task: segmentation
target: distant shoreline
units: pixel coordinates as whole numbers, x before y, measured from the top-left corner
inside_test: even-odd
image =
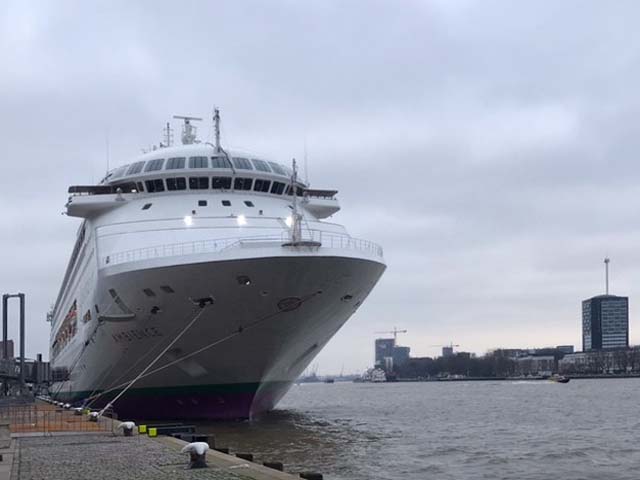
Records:
[[[451,378],[400,378],[388,383],[401,382],[405,383],[416,382],[454,382],[477,381],[536,381],[549,380],[549,377],[473,377]],[[609,374],[584,374],[580,375],[567,375],[571,380],[588,379],[617,379],[640,378],[640,374],[617,374],[613,375]]]

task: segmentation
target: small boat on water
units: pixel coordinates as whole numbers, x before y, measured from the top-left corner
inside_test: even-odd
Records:
[[[560,375],[554,375],[550,377],[549,376],[549,380],[556,383],[568,383],[570,380],[570,378],[566,376]]]

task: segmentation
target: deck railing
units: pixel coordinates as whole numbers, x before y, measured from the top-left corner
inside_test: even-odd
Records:
[[[204,240],[160,245],[129,250],[110,254],[101,258],[101,265],[106,266],[158,258],[199,254],[206,253],[218,253],[235,248],[241,248],[267,246],[281,246],[289,240],[288,234],[284,233],[280,235],[268,235],[237,237],[211,240]],[[344,249],[364,252],[382,258],[383,254],[382,248],[373,242],[367,240],[354,238],[344,234],[339,234],[313,229],[304,229],[301,240],[308,242],[315,242],[319,244],[316,248]]]

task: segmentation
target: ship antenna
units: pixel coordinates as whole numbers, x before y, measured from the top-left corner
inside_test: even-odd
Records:
[[[606,294],[608,297],[609,293],[609,266],[610,260],[607,256],[604,260],[605,268],[605,282]]]
[[[309,186],[308,169],[307,146],[307,141],[305,136],[304,141],[304,165],[305,183]]]
[[[295,245],[297,243],[301,240],[301,216],[298,211],[297,198],[296,184],[297,180],[297,167],[295,157],[292,161],[291,190],[293,197],[292,207],[293,207],[292,217],[291,236],[291,243]]]
[[[218,108],[214,106],[214,113],[213,120],[214,124],[215,144],[216,153],[220,153],[221,149],[220,134],[220,113]]]
[[[105,137],[106,161],[106,173],[108,174],[109,170],[110,156],[110,147],[109,134],[109,130],[107,130],[106,133]]]
[[[165,128],[163,129],[164,139],[164,145],[162,146],[169,147],[172,145],[173,136],[172,129],[169,122],[167,122]]]

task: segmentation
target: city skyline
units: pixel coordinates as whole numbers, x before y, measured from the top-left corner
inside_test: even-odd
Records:
[[[396,327],[409,330],[397,339],[416,356],[436,356],[440,344],[458,343],[461,350],[482,354],[491,349],[581,344],[581,300],[605,292],[602,258],[611,257],[611,293],[629,297],[630,344],[640,344],[640,329],[635,329],[635,304],[640,301],[640,233],[634,212],[640,178],[637,81],[640,75],[636,4],[516,4],[464,1],[406,2],[401,9],[392,2],[293,4],[286,2],[186,6],[178,10],[168,2],[156,2],[153,8],[116,2],[96,7],[84,4],[9,1],[0,8],[0,47],[6,71],[1,78],[3,183],[1,211],[4,221],[0,242],[4,256],[0,277],[2,292],[27,294],[27,355],[48,354],[47,311],[55,299],[74,242],[78,220],[61,216],[69,185],[98,182],[107,167],[120,165],[161,139],[163,125],[175,114],[203,115],[200,137],[211,139],[211,109],[221,107],[223,145],[246,148],[285,163],[296,157],[315,188],[337,188],[342,209],[335,218],[354,236],[368,238],[384,247],[388,270],[361,308],[313,362],[321,372],[358,371],[372,364],[375,332]],[[11,309],[11,338],[15,338],[17,309]]]

